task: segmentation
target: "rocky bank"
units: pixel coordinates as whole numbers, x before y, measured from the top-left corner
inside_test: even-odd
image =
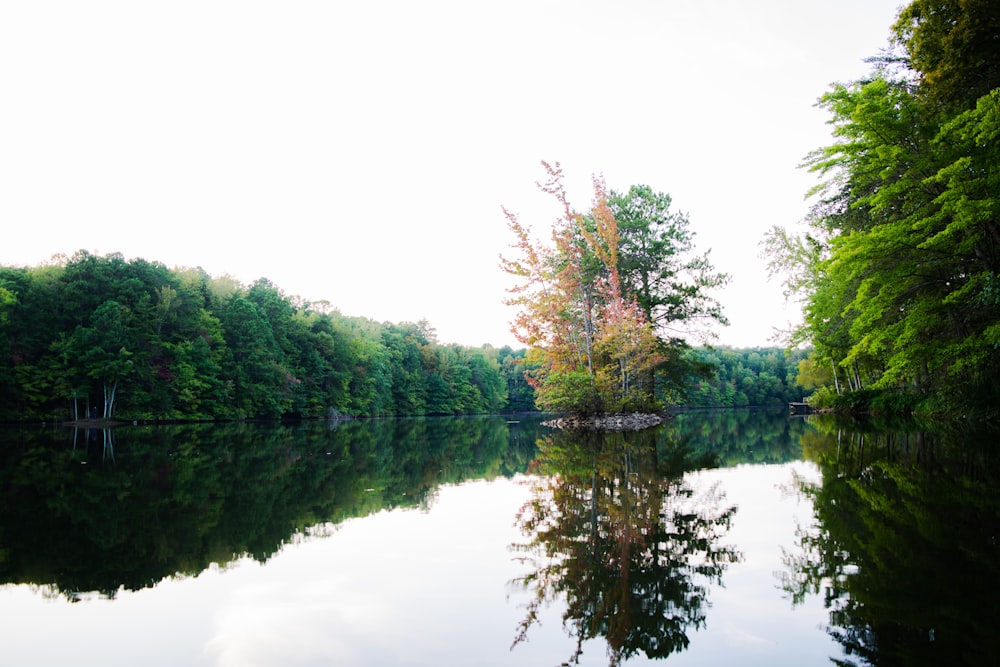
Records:
[[[662,424],[667,419],[663,415],[647,413],[618,413],[612,414],[583,416],[573,415],[561,417],[543,422],[545,426],[569,430],[636,431]]]

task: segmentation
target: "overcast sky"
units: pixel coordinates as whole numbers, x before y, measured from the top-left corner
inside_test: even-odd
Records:
[[[544,176],[539,161],[562,162],[576,208],[589,207],[591,175],[602,174],[612,190],[642,183],[672,195],[675,207],[689,215],[699,249],[711,248],[714,264],[734,279],[718,296],[733,324],[718,330],[720,344],[766,345],[773,327],[798,318],[775,282],[768,282],[757,244],[771,224],[794,226],[808,209],[803,196],[816,179],[797,167],[808,152],[831,141],[826,114],[813,105],[834,81],[850,81],[869,70],[862,60],[885,47],[898,0],[816,0],[412,1],[65,1],[0,2],[0,265],[34,265],[82,249],[232,275],[246,283],[265,276],[289,295],[329,302],[343,313],[392,322],[428,320],[444,343],[509,345],[511,312],[501,304],[510,281],[497,265],[512,240],[500,207],[506,206],[535,228],[547,228],[555,214],[533,184]]]

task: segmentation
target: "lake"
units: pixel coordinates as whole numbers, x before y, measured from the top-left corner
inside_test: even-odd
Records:
[[[544,427],[537,416],[379,420],[324,423],[123,426],[112,429],[8,428],[0,430],[0,665],[188,665],[235,666],[344,665],[668,665],[991,664],[998,662],[1000,469],[996,434],[971,427],[787,417],[784,411],[682,412],[662,427],[632,434],[574,435]]]

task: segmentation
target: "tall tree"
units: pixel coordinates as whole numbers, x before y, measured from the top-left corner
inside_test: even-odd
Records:
[[[845,378],[847,386],[928,392],[963,402],[976,397],[996,405],[995,376],[1000,370],[1000,306],[997,271],[1000,266],[1000,203],[996,140],[1000,132],[1000,98],[993,66],[975,67],[984,58],[995,64],[1000,51],[993,28],[997,12],[991,3],[917,0],[902,10],[894,29],[894,42],[906,51],[899,60],[914,69],[897,73],[880,66],[866,79],[835,87],[819,102],[831,115],[836,143],[811,153],[806,165],[827,179],[813,192],[820,197],[810,212],[808,244],[773,229],[767,241],[774,267],[797,266],[796,277],[785,284],[804,290],[805,335],[833,365],[835,382]]]
[[[727,285],[731,276],[715,270],[707,252],[697,253],[688,215],[672,209],[672,198],[668,194],[656,192],[648,185],[634,185],[625,193],[611,192],[608,201],[613,216],[618,221],[621,284],[624,295],[635,302],[653,326],[659,340],[660,361],[655,373],[649,373],[642,381],[647,390],[669,402],[681,401],[689,387],[685,380],[691,376],[704,375],[708,370],[693,361],[688,338],[692,336],[704,339],[710,337],[713,325],[727,325],[728,321],[712,291]]]
[[[963,111],[975,105],[978,99],[1000,86],[1000,45],[996,36],[1000,33],[1000,8],[994,0],[915,0],[902,9],[893,28],[893,40],[905,50],[906,59],[920,80],[924,96],[953,110]]]
[[[236,296],[230,302],[224,314],[223,323],[226,333],[227,345],[231,353],[232,364],[230,371],[233,382],[236,405],[242,416],[270,418],[280,417],[287,407],[288,393],[296,380],[284,369],[282,351],[275,340],[273,332],[263,309],[252,301],[242,296]]]
[[[728,274],[715,271],[707,253],[696,254],[693,232],[687,214],[671,210],[672,198],[668,194],[656,192],[648,185],[634,185],[625,193],[611,192],[607,202],[618,225],[620,258],[619,267],[624,292],[635,300],[663,339],[675,338],[700,324],[726,324],[727,320],[718,301],[711,295],[711,291],[727,284],[731,278]]]
[[[127,329],[130,312],[126,307],[115,301],[109,300],[100,305],[93,314],[89,327],[78,327],[75,336],[76,350],[88,376],[100,382],[103,396],[102,418],[111,419],[114,414],[118,395],[119,385],[128,378],[134,367],[127,334]]]

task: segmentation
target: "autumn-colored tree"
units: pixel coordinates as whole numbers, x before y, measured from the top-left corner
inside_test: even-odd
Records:
[[[618,225],[608,203],[608,195],[602,179],[594,177],[594,201],[588,214],[577,213],[568,202],[561,166],[543,163],[548,179],[538,187],[555,198],[561,208],[561,216],[553,225],[549,244],[538,242],[513,212],[503,209],[520,255],[518,259],[501,258],[501,268],[521,281],[511,289],[507,303],[520,308],[512,324],[513,334],[530,349],[526,358],[533,368],[526,376],[536,390],[536,403],[544,409],[582,413],[653,408],[653,393],[635,380],[658,364],[657,338],[641,307],[623,295],[618,266]]]

